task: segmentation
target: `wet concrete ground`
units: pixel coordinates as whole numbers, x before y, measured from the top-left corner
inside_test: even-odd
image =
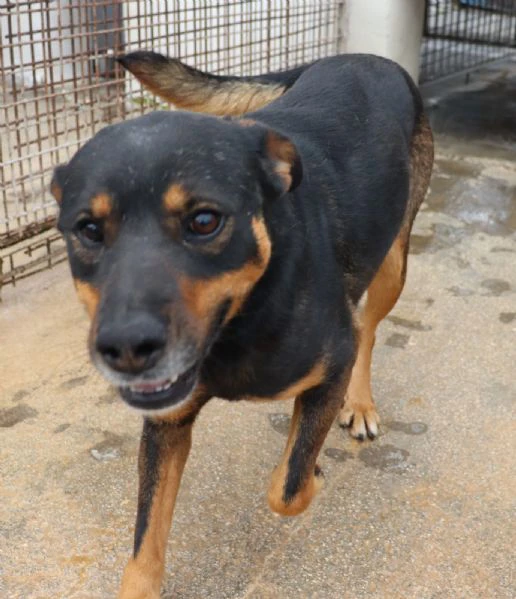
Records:
[[[515,441],[514,415],[516,343],[516,128],[500,124],[516,122],[516,66],[508,62],[506,67],[481,71],[468,88],[436,93],[429,100],[437,137],[437,157],[431,192],[416,222],[406,289],[398,305],[378,333],[374,367],[374,389],[383,421],[381,438],[360,444],[335,425],[320,456],[327,484],[308,512],[294,520],[277,518],[266,507],[265,493],[271,469],[282,451],[288,429],[290,404],[227,404],[216,400],[204,410],[194,432],[194,446],[178,501],[170,545],[164,597],[186,599],[367,598],[513,598],[516,594],[514,575]],[[0,596],[22,599],[56,597],[79,599],[112,597],[131,546],[136,490],[136,456],[140,423],[88,364],[85,347],[87,321],[76,301],[65,265],[3,292],[0,319]]]

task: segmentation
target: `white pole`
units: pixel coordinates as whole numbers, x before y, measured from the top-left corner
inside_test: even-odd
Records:
[[[340,51],[350,53],[368,53],[375,54],[389,58],[401,64],[417,82],[419,71],[420,50],[422,35],[425,4],[424,0],[346,0],[342,3],[340,28],[341,36],[341,44]]]

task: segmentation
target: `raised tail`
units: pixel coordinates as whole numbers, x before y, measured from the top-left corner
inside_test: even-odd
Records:
[[[222,76],[206,73],[185,64],[176,59],[166,57],[158,53],[146,51],[138,51],[117,58],[118,62],[135,76],[148,90],[179,108],[216,115],[238,116],[262,108],[285,93],[295,82],[309,65],[302,66],[286,71],[248,77]]]

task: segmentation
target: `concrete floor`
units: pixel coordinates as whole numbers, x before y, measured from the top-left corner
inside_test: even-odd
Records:
[[[437,138],[437,158],[431,192],[416,222],[406,292],[379,332],[374,365],[374,387],[383,425],[379,440],[360,444],[335,425],[319,459],[326,475],[326,486],[307,513],[296,519],[280,519],[269,512],[264,498],[270,472],[285,444],[291,403],[254,405],[213,402],[204,410],[195,429],[194,446],[179,497],[169,551],[164,597],[181,599],[378,598],[511,598],[515,597],[515,439],[514,414],[516,345],[516,128],[507,126],[516,119],[516,67],[509,62],[507,72],[489,68],[479,72],[470,88],[435,92],[430,101]],[[131,547],[136,493],[136,457],[140,423],[88,363],[85,346],[87,321],[75,299],[65,264],[4,292],[0,312],[0,597],[88,599],[112,597]]]

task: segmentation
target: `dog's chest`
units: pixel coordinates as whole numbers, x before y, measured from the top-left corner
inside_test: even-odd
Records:
[[[202,381],[209,391],[211,395],[230,400],[269,400],[289,399],[322,382],[334,357],[332,349],[336,338],[341,340],[346,335],[337,333],[334,321],[332,329],[329,325],[327,332],[321,328],[309,327],[303,334],[287,331],[280,339],[271,339],[256,346],[246,348],[229,342],[218,346],[215,353],[208,358],[202,373]]]

